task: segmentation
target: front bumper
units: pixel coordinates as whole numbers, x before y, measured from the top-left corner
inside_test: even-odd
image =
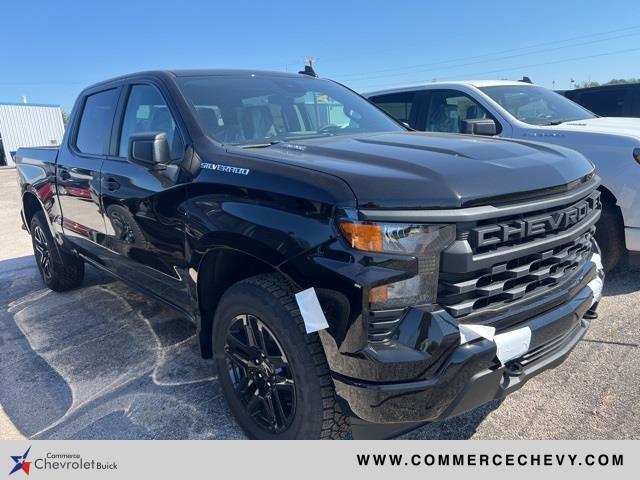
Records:
[[[588,284],[600,273],[593,262],[588,262],[571,292],[571,298],[556,307],[529,317],[514,328],[528,326],[532,332],[529,350],[523,355],[502,365],[496,358],[496,343],[483,338],[460,346],[459,332],[455,343],[447,343],[446,338],[454,337],[457,329],[452,326],[449,331],[441,331],[438,343],[445,346],[446,352],[437,353],[441,360],[430,362],[427,368],[426,355],[421,362],[412,359],[404,364],[387,364],[383,367],[388,378],[392,378],[394,370],[413,371],[415,380],[407,381],[377,381],[357,379],[332,369],[337,395],[347,403],[353,415],[365,421],[380,424],[434,421],[456,416],[490,401],[501,398],[518,389],[529,379],[543,371],[561,364],[585,333],[591,322],[583,316],[594,304],[594,292]],[[333,363],[345,372],[345,363],[339,364],[334,359]],[[427,356],[429,349],[428,343],[424,343]],[[378,378],[383,378],[384,373],[380,370]]]

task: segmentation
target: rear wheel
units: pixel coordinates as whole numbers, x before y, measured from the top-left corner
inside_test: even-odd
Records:
[[[261,439],[302,439],[343,438],[350,433],[349,423],[337,403],[325,356],[317,334],[307,334],[290,285],[281,277],[275,274],[264,274],[241,281],[229,288],[222,298],[216,312],[213,329],[215,358],[221,385],[231,409],[240,425],[250,437]]]
[[[605,272],[609,272],[619,263],[626,251],[624,236],[624,226],[621,212],[617,206],[610,201],[604,201],[601,217],[596,226],[596,232],[595,237],[602,251],[602,261]]]
[[[43,212],[39,211],[34,214],[30,224],[30,228],[35,259],[42,278],[48,288],[55,291],[66,291],[77,287],[82,283],[84,276],[84,262],[76,255],[63,251],[53,238],[50,231]]]

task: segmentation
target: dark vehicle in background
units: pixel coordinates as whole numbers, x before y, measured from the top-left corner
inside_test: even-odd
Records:
[[[20,149],[16,155],[24,222],[32,237],[36,260],[45,284],[59,292],[80,286],[86,263],[105,271],[180,312],[197,324],[202,354],[215,360],[221,387],[240,425],[253,438],[343,438],[352,426],[356,437],[383,423],[391,433],[421,422],[446,419],[516,390],[531,377],[563,361],[588,328],[600,296],[603,277],[593,228],[600,215],[599,180],[591,163],[574,151],[526,142],[411,132],[361,97],[334,82],[306,74],[216,70],[146,72],[113,79],[85,89],[77,99],[61,149]]]
[[[569,90],[563,91],[562,94],[569,99],[579,104],[588,110],[602,117],[640,117],[640,83],[633,84],[619,84]]]

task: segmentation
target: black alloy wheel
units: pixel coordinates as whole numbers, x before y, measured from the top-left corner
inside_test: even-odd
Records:
[[[34,254],[40,271],[43,276],[45,281],[50,280],[52,275],[51,270],[51,250],[45,234],[42,228],[38,224],[33,231],[33,236]]]
[[[265,273],[241,280],[229,287],[218,301],[212,327],[212,345],[220,387],[235,418],[249,438],[273,440],[349,438],[350,434],[350,422],[338,401],[322,344],[317,333],[307,334],[295,297],[296,291],[290,282],[277,273]]]
[[[256,315],[242,314],[233,318],[227,330],[224,349],[228,373],[236,394],[247,413],[260,427],[273,434],[280,434],[289,428],[295,416],[296,406],[296,396],[293,372],[283,348],[273,332]]]

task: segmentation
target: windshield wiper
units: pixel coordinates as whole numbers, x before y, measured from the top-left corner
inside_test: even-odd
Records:
[[[250,144],[246,144],[236,145],[240,148],[246,149],[253,148],[266,148],[276,144],[281,143],[281,141],[277,140],[279,141],[273,141],[262,143]]]
[[[559,125],[566,122],[563,120],[558,120],[560,121],[555,121],[543,124],[543,126],[554,126]]]

